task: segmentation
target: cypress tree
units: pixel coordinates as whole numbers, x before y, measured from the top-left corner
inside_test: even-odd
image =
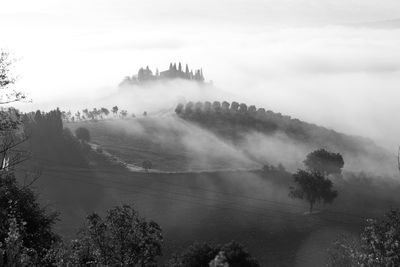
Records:
[[[188,64],[186,64],[185,75],[186,78],[189,79],[190,79],[189,68],[188,69]]]

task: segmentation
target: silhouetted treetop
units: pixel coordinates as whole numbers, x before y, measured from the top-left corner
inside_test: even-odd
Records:
[[[156,70],[154,75],[152,71],[148,66],[139,69],[137,75],[129,76],[125,77],[125,78],[120,84],[120,86],[138,84],[145,82],[151,81],[173,79],[181,79],[190,80],[202,83],[205,79],[204,80],[203,70],[201,69],[189,70],[188,64],[186,64],[185,70],[183,70],[181,62],[178,62],[178,68],[176,63],[170,63],[169,68],[164,71],[158,71],[158,67]]]
[[[312,212],[315,204],[320,202],[327,203],[332,203],[337,196],[338,192],[332,189],[333,183],[328,179],[324,177],[321,173],[317,172],[310,172],[302,170],[298,170],[294,175],[293,173],[294,180],[297,185],[297,188],[291,188],[290,195],[292,197],[306,200],[310,205],[310,213]]]
[[[88,142],[90,141],[90,133],[88,129],[83,127],[80,127],[75,130],[75,134],[78,139],[83,141]]]
[[[344,165],[344,161],[341,154],[337,153],[330,152],[324,149],[319,149],[308,154],[306,160],[304,160],[304,163],[308,169],[313,171],[317,171],[323,174],[329,175],[330,174],[341,174],[342,169]]]
[[[199,243],[195,243],[179,254],[174,255],[167,264],[168,267],[201,267],[208,266],[219,267],[223,266],[242,267],[258,267],[260,266],[256,259],[254,259],[244,247],[239,243],[233,241],[223,245],[216,245],[205,243],[201,244]]]

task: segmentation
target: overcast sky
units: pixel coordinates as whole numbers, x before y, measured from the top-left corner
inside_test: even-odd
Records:
[[[398,121],[400,94],[400,2],[396,0],[196,0],[157,0],[130,1],[126,0],[94,0],[36,1],[2,0],[0,11],[0,47],[9,51],[18,59],[15,71],[19,76],[18,87],[29,93],[34,102],[31,108],[49,107],[49,103],[61,106],[77,96],[88,97],[114,90],[124,76],[136,73],[139,67],[148,65],[152,68],[166,69],[171,61],[187,63],[194,68],[203,67],[206,80],[213,80],[217,87],[232,94],[240,100],[347,132],[371,137],[388,146],[395,146],[400,133]]]

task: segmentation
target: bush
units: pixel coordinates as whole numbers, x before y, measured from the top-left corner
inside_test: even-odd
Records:
[[[336,267],[339,266],[347,266],[351,267],[356,266],[400,266],[400,210],[391,210],[382,218],[378,220],[368,219],[367,224],[362,233],[358,245],[354,242],[349,242],[345,239],[335,243],[334,247],[329,251],[328,266]]]
[[[28,187],[22,187],[18,185],[13,173],[0,173],[0,252],[2,260],[8,262],[7,258],[12,250],[16,257],[25,258],[29,256],[34,263],[41,265],[48,251],[59,238],[53,231],[52,228],[57,218],[57,213],[47,213],[45,209],[41,208],[33,191]]]
[[[192,267],[215,266],[247,267],[260,267],[259,263],[252,257],[242,245],[234,241],[223,245],[200,244],[196,243],[191,246],[181,253],[173,256],[171,260],[167,264],[168,267]]]
[[[125,205],[120,207],[116,207],[108,211],[106,216],[103,220],[98,214],[94,213],[87,217],[87,225],[78,233],[78,239],[72,244],[72,265],[85,266],[156,266],[156,257],[161,255],[162,234],[159,225],[152,221],[148,222],[138,216],[138,213],[130,206]]]
[[[90,141],[90,133],[88,129],[83,127],[80,127],[75,130],[75,134],[78,139],[83,141],[88,142]]]
[[[306,159],[304,162],[305,166],[311,171],[319,172],[324,175],[337,174],[341,174],[343,166],[344,166],[344,162],[343,158],[341,154],[337,153],[330,152],[324,149],[320,149],[312,152],[308,154]]]

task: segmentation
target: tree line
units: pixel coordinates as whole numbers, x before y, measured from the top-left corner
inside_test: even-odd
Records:
[[[253,130],[271,134],[279,131],[296,140],[314,145],[328,147],[334,147],[338,150],[343,151],[348,151],[352,153],[361,155],[369,153],[368,147],[376,147],[378,152],[379,148],[370,140],[362,137],[346,135],[324,127],[302,121],[296,118],[271,111],[264,108],[258,108],[254,105],[249,105],[234,101],[230,103],[226,101],[216,101],[194,102],[190,101],[184,104],[180,103],[175,107],[175,113],[181,118],[195,122],[225,135],[232,135],[236,132]]]
[[[129,114],[127,110],[121,109],[120,110],[118,106],[114,106],[110,109],[103,107],[90,109],[86,108],[82,110],[79,110],[74,113],[70,111],[61,111],[62,121],[68,123],[79,122],[90,121],[94,121],[110,119],[125,119],[130,117],[135,119],[136,115],[133,113]],[[142,115],[147,117],[147,113],[145,110]]]
[[[137,75],[128,76],[127,75],[119,85],[121,87],[128,85],[133,85],[153,81],[169,79],[182,79],[199,82],[201,83],[205,81],[202,69],[189,70],[188,64],[187,63],[184,70],[180,61],[178,64],[174,63],[170,63],[168,70],[162,71],[160,72],[157,67],[154,73],[147,65],[145,69],[143,67],[139,69]]]

